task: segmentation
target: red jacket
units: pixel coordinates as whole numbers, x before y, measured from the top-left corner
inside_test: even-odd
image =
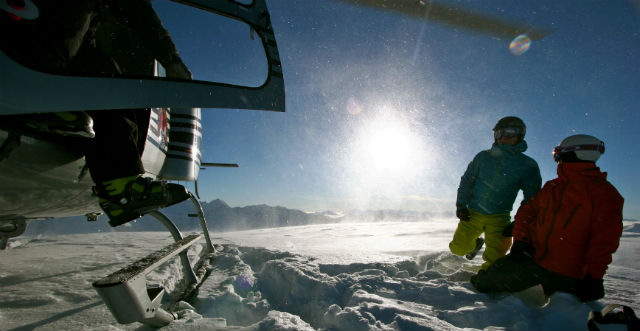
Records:
[[[588,274],[597,279],[602,279],[612,258],[612,254],[617,250],[622,232],[622,210],[624,200],[615,188],[606,179],[606,174],[592,163],[581,162],[579,163],[560,163],[557,168],[558,178],[547,182],[539,192],[519,210],[515,217],[514,232],[514,239],[531,243],[535,250],[534,261],[544,268],[562,275],[582,280]]]

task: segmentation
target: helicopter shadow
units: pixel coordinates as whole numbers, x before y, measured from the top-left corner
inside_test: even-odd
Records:
[[[57,314],[48,318],[22,326],[7,330],[9,331],[26,331],[33,330],[46,325],[53,322],[73,315],[78,313],[104,304],[102,301],[97,301],[92,303],[91,303],[84,306],[68,310]]]
[[[80,272],[88,272],[106,269],[113,267],[121,266],[121,262],[115,262],[106,264],[88,267],[85,267],[80,270],[73,270],[65,272],[38,277],[32,278],[26,278],[21,275],[13,275],[1,278],[0,288],[23,284],[32,282],[36,282],[48,280],[66,276],[78,274]]]

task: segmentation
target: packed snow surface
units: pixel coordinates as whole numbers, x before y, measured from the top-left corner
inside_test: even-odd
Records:
[[[606,297],[601,300],[585,304],[568,294],[556,293],[545,307],[540,307],[519,295],[489,295],[476,292],[467,280],[481,265],[480,255],[473,262],[449,253],[448,244],[457,223],[453,218],[421,222],[343,223],[254,230],[212,234],[217,250],[210,266],[211,273],[192,300],[179,302],[174,309],[180,319],[160,330],[479,330],[483,329],[502,330],[585,330],[588,313],[610,303],[625,304],[640,312],[639,272],[640,230],[638,221],[626,221],[620,247],[605,277]],[[10,249],[0,253],[0,330],[151,330],[140,323],[118,324],[90,284],[172,242],[170,235],[162,232],[109,232],[92,234],[22,237],[10,241]],[[164,265],[148,276],[148,283],[159,282],[170,291],[178,283],[179,263],[177,259]],[[602,326],[602,330],[624,330],[623,326]],[[192,255],[202,248],[204,242],[193,250]]]

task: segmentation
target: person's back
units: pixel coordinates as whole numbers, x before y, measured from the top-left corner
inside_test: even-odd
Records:
[[[541,183],[536,180],[536,172],[539,176],[538,164],[531,158],[524,154],[528,147],[524,140],[513,145],[501,144],[494,144],[491,149],[482,151],[476,155],[470,166],[475,168],[464,175],[458,190],[458,205],[466,205],[470,208],[485,214],[497,214],[512,212],[513,204],[521,188],[528,199],[539,190]],[[524,179],[531,176],[530,180]]]
[[[622,229],[622,211],[623,199],[614,186],[606,180],[607,174],[603,172],[592,162],[577,159],[560,162],[557,169],[558,178],[547,182],[541,191],[530,201],[531,205],[524,207],[516,217],[514,229],[514,240],[528,240],[535,249],[534,261],[548,270],[573,278],[582,279],[588,274],[595,278],[602,278],[611,259],[611,255],[617,248]]]

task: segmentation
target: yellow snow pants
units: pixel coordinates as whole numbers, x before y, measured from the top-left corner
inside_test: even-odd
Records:
[[[485,271],[491,264],[501,257],[505,256],[511,245],[512,241],[511,237],[504,237],[502,233],[505,227],[510,224],[510,214],[496,214],[488,215],[469,209],[470,215],[470,221],[460,221],[454,234],[453,240],[449,244],[450,251],[456,255],[463,256],[473,251],[476,245],[476,240],[483,232],[485,235],[485,249],[482,257],[485,262],[480,268]]]

